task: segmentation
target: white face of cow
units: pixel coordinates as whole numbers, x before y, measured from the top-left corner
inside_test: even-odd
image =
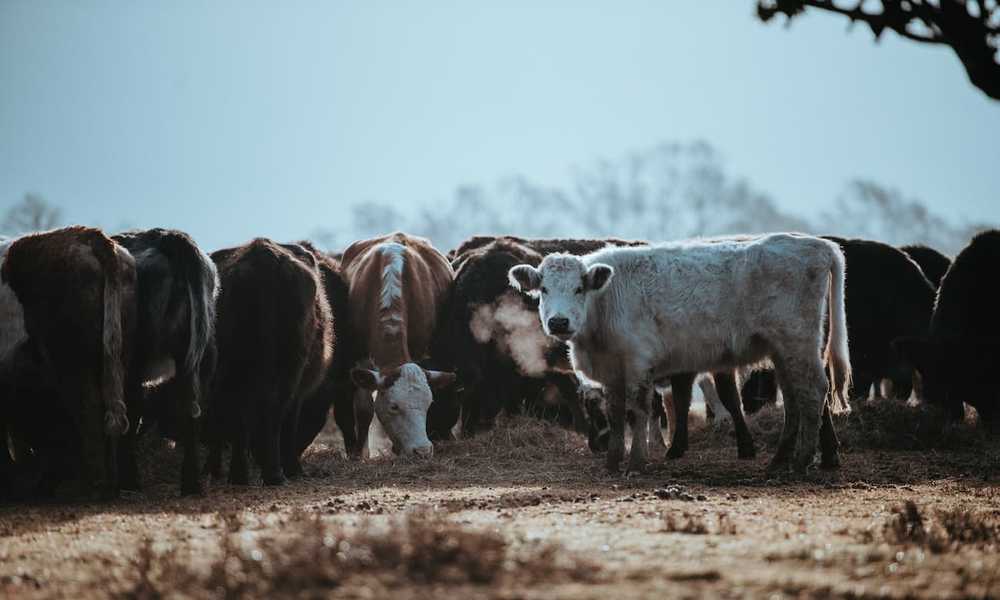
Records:
[[[579,257],[561,254],[548,255],[537,269],[530,265],[517,265],[509,271],[509,279],[512,286],[526,292],[537,293],[540,299],[539,314],[545,333],[564,341],[570,341],[581,329],[591,301],[604,291],[614,272],[611,266],[598,263],[587,267]]]
[[[393,443],[393,451],[399,455],[414,455],[428,457],[433,454],[433,446],[426,433],[426,415],[433,398],[432,390],[446,387],[454,382],[455,374],[426,370],[413,363],[408,363],[391,373],[384,374],[376,370],[356,368],[351,373],[354,383],[364,389],[375,392],[374,410],[383,428]]]

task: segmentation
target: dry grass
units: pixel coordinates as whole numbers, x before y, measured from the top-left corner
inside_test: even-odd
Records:
[[[212,561],[186,561],[174,545],[160,551],[151,537],[143,540],[136,552],[134,584],[119,595],[123,598],[151,599],[172,596],[199,598],[284,597],[321,596],[326,591],[350,587],[387,590],[404,586],[503,586],[516,580],[518,585],[571,581],[597,581],[601,570],[594,564],[572,556],[555,543],[516,552],[499,533],[460,526],[438,515],[425,512],[411,513],[392,522],[388,528],[376,529],[368,523],[354,529],[328,523],[318,516],[294,512],[280,530],[263,533],[245,527],[237,515],[221,517],[222,524]]]
[[[920,509],[914,501],[910,500],[892,509],[891,514],[882,526],[882,537],[891,544],[902,545],[915,545],[924,547],[936,553],[955,551],[967,545],[984,550],[1000,549],[1000,519],[990,517],[962,508],[955,508],[937,511],[930,515]]]
[[[997,449],[998,443],[977,425],[974,411],[970,408],[965,421],[938,432],[928,425],[944,418],[935,409],[881,398],[874,398],[866,401],[853,401],[851,412],[834,416],[835,427],[843,449],[848,451],[865,449],[906,451],[935,449],[946,450],[988,451]],[[767,405],[748,419],[748,425],[756,441],[771,451],[777,447],[784,421],[783,407]],[[694,429],[706,429],[709,446],[723,446],[732,443],[731,426],[721,429],[709,427],[700,415],[693,415]]]
[[[720,512],[716,515],[713,525],[712,520],[703,515],[691,513],[685,511],[679,514],[669,512],[664,515],[663,520],[662,533],[679,533],[695,535],[715,534],[720,535],[737,535],[737,528],[735,523],[728,513]]]

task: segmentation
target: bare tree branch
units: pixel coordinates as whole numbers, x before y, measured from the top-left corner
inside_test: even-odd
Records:
[[[789,22],[809,9],[825,11],[847,17],[851,23],[861,22],[869,27],[877,41],[885,30],[890,30],[907,39],[925,44],[946,45],[951,47],[963,65],[971,83],[993,100],[1000,100],[1000,64],[997,60],[997,53],[1000,42],[1000,5],[980,0],[975,4],[959,0],[942,0],[932,3],[927,0],[882,0],[878,2],[880,10],[865,10],[872,2],[858,0],[849,5],[828,0],[757,0],[757,16],[766,23],[777,15],[784,15]],[[924,31],[915,30],[921,24]]]
[[[20,203],[11,207],[6,213],[2,225],[3,233],[16,234],[52,229],[59,224],[61,216],[59,209],[51,206],[40,195],[28,193]]]

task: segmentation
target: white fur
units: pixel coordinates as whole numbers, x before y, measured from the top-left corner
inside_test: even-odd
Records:
[[[385,310],[390,308],[402,298],[402,278],[406,248],[397,242],[387,242],[379,245],[378,251],[386,260],[382,273],[382,287],[380,297],[380,309]]]
[[[375,394],[374,409],[377,417],[385,431],[392,440],[397,453],[405,455],[417,453],[432,453],[433,446],[426,434],[426,415],[433,398],[427,376],[421,367],[413,363],[406,363],[400,369],[398,378],[390,388],[378,390]]]
[[[827,383],[820,351],[827,306],[831,306],[828,355],[838,386],[850,378],[843,304],[843,256],[837,244],[813,237],[793,234],[776,234],[755,238],[680,242],[648,247],[603,249],[582,257],[560,254],[548,255],[534,272],[522,265],[510,270],[512,285],[535,284],[540,292],[539,316],[547,333],[552,317],[569,319],[569,332],[561,337],[569,341],[574,368],[609,389],[612,415],[618,402],[638,411],[637,425],[645,426],[645,407],[636,406],[638,390],[674,373],[726,371],[769,358],[774,359],[785,390],[786,410],[795,431],[786,430],[782,437],[798,434],[799,416],[803,418],[800,466],[813,458]],[[624,449],[624,426],[612,438],[609,465]],[[594,273],[606,266],[612,269],[612,277],[602,285],[587,285]],[[644,460],[645,448],[633,446],[633,460]]]

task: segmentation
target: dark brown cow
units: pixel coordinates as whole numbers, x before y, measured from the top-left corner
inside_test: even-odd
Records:
[[[334,418],[343,435],[346,450],[351,455],[359,455],[367,430],[359,430],[358,423],[369,424],[372,417],[370,400],[355,407],[355,389],[350,377],[350,372],[355,356],[350,329],[348,298],[349,290],[348,283],[342,272],[340,260],[331,255],[323,253],[307,242],[299,242],[302,247],[312,252],[316,259],[323,278],[325,294],[332,311],[334,336],[335,341],[332,360],[320,386],[302,402],[297,445],[300,456],[313,441],[325,425],[331,405],[334,409]]]
[[[222,444],[227,437],[233,446],[229,475],[230,483],[249,484],[248,451],[252,449],[256,460],[260,464],[265,485],[282,485],[288,477],[301,474],[297,441],[300,404],[320,383],[330,363],[332,352],[332,332],[331,313],[315,258],[308,250],[293,244],[281,245],[265,239],[256,239],[245,245],[212,253],[221,281],[216,324],[218,360],[208,418],[211,435],[210,470],[215,477],[220,476]]]
[[[29,433],[24,442],[40,454],[55,448],[79,453],[77,469],[83,494],[113,495],[117,489],[115,442],[129,427],[123,389],[134,323],[136,272],[132,255],[98,230],[84,227],[71,227],[19,238],[9,245],[2,269],[2,280],[11,288],[23,310],[24,330],[28,337],[16,351],[31,370],[17,369],[22,376],[32,370],[39,397],[6,400],[17,405],[29,405],[45,399],[45,408],[36,405],[36,417],[59,423],[58,433],[75,439],[54,439],[35,423],[9,424],[16,434],[18,429]]]
[[[202,252],[191,238],[183,232],[157,228],[114,235],[113,239],[127,249],[136,260],[138,282],[137,303],[137,343],[126,383],[126,397],[131,422],[138,424],[141,416],[144,425],[155,420],[159,414],[168,413],[168,420],[177,426],[176,434],[184,450],[181,489],[183,494],[200,493],[197,420],[201,411],[202,390],[208,390],[214,370],[215,349],[214,342],[215,307],[219,288],[218,277],[214,263]],[[120,461],[122,488],[138,490],[139,484],[133,445],[139,428],[135,427],[122,439]],[[147,406],[145,387],[152,383],[161,383],[172,377],[169,396],[172,406]]]
[[[357,358],[367,363],[352,370],[352,380],[361,388],[376,392],[374,410],[398,454],[431,455],[434,449],[426,433],[427,412],[432,401],[432,388],[449,387],[455,378],[454,374],[424,369],[416,363],[428,357],[439,314],[453,281],[454,273],[447,259],[426,240],[401,233],[355,242],[343,254],[343,270],[349,282],[349,303]]]

